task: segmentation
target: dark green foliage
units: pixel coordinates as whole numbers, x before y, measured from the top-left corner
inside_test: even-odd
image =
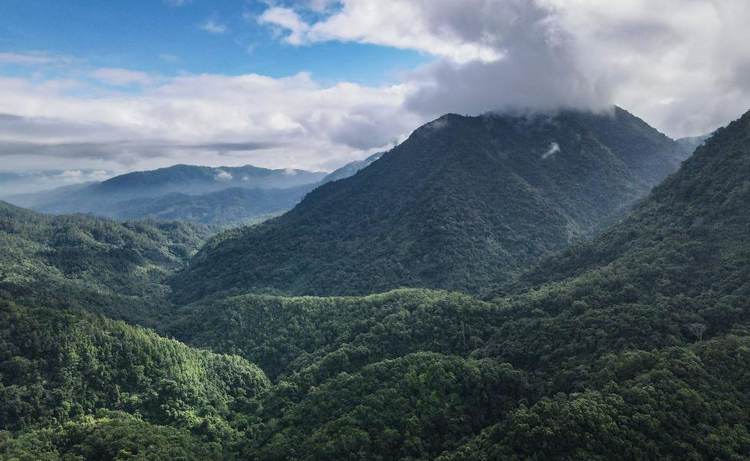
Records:
[[[178,314],[179,321],[169,328],[171,334],[193,345],[240,355],[257,364],[272,378],[304,372],[300,379],[317,383],[342,371],[354,371],[366,364],[419,351],[431,351],[451,354],[468,352],[482,346],[489,337],[499,313],[496,307],[464,295],[422,290],[401,290],[395,292],[359,298],[288,298],[253,295],[242,296],[188,307]]]
[[[206,250],[174,282],[180,301],[191,301],[221,291],[328,295],[373,293],[401,287],[427,287],[480,293],[492,284],[591,233],[618,216],[634,201],[676,168],[684,154],[674,142],[619,108],[612,116],[570,112],[553,117],[518,118],[502,116],[466,117],[448,115],[417,130],[408,140],[354,176],[319,187],[289,213],[255,227]],[[549,150],[557,144],[560,152]]]
[[[120,223],[78,215],[51,217],[28,211],[0,202],[0,298],[12,299],[22,304],[58,308],[78,308],[134,322],[151,323],[164,312],[164,300],[169,294],[169,288],[163,284],[168,275],[183,266],[185,262],[212,233],[207,227],[182,223],[130,222]]]
[[[332,459],[347,453],[354,459],[419,459],[534,460],[747,459],[750,455],[750,409],[748,365],[750,354],[750,219],[747,179],[750,175],[750,113],[715,136],[628,218],[591,242],[549,260],[503,289],[512,295],[489,304],[463,296],[418,291],[402,291],[363,298],[279,298],[244,296],[185,307],[178,328],[193,342],[255,358],[272,371],[278,383],[260,399],[259,421],[249,427],[244,454],[261,459]],[[505,385],[490,398],[504,407],[484,413],[485,402],[453,381],[436,378],[446,369],[477,377],[465,369],[483,361],[508,371],[523,386]],[[459,423],[444,433],[435,430],[434,421],[459,420],[466,415],[481,421],[483,428]],[[404,385],[414,373],[444,383],[417,390]],[[444,393],[457,385],[458,404]],[[433,390],[443,405],[430,405]],[[433,351],[447,356],[414,354],[418,351]]]
[[[668,348],[655,352],[631,352],[608,356],[595,363],[590,374],[577,376],[590,390],[569,395],[559,394],[544,398],[530,407],[524,405],[457,451],[439,459],[443,461],[503,459],[508,460],[629,460],[656,459],[672,461],[691,460],[742,460],[750,458],[750,434],[747,428],[750,423],[750,400],[748,375],[750,338],[731,335],[690,347]]]
[[[231,415],[268,386],[267,378],[261,370],[238,357],[219,355],[192,349],[176,341],[164,339],[149,331],[87,314],[23,308],[8,305],[0,307],[0,430],[18,430],[41,424],[59,423],[103,409],[120,410],[139,414],[150,421],[195,429],[214,425],[225,426],[224,419],[231,419]]]
[[[309,393],[304,399],[285,408],[282,415],[250,442],[258,441],[264,443],[249,448],[249,458],[266,460],[313,459],[432,459],[438,454],[459,444],[464,437],[476,433],[494,419],[516,405],[517,400],[525,397],[529,390],[523,374],[508,366],[489,360],[478,361],[427,353],[419,353],[367,366],[355,374],[342,373]]]
[[[141,329],[85,314],[5,306],[0,331],[1,428],[15,432],[0,432],[0,457],[26,459],[115,459],[133,454],[136,459],[187,459],[328,460],[332,459],[478,461],[533,461],[750,460],[750,247],[750,113],[717,134],[629,216],[593,240],[545,260],[541,265],[500,286],[491,302],[460,294],[410,288],[367,297],[287,298],[264,295],[221,296],[221,292],[175,309],[159,330],[193,345],[212,349],[215,353],[200,351]],[[221,251],[248,251],[238,242],[253,231],[235,229],[214,237],[203,249],[204,259]],[[205,280],[220,284],[228,269],[213,266]],[[597,135],[610,141],[622,135],[604,128]],[[367,177],[387,156],[353,178]],[[270,381],[250,361],[267,370]]]
[[[233,455],[214,442],[209,442],[184,430],[172,427],[153,425],[123,413],[101,411],[98,418],[88,417],[56,427],[31,431],[13,438],[0,436],[0,458],[7,460],[30,461],[55,461],[60,459],[82,461],[129,460],[152,461],[186,461],[231,460]]]

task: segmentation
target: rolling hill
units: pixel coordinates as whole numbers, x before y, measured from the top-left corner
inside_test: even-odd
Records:
[[[128,222],[122,223],[79,215],[73,216],[47,216],[0,202],[0,299],[8,299],[27,305],[60,309],[81,309],[148,325],[165,312],[165,302],[170,289],[164,283],[169,275],[184,265],[190,257],[213,233],[205,226],[187,223]]]

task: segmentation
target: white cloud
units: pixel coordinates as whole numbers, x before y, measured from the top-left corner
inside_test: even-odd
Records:
[[[227,171],[221,170],[216,174],[216,180],[221,181],[229,181],[233,179],[233,175]]]
[[[290,32],[284,39],[289,43],[295,45],[300,45],[310,40],[307,36],[310,27],[306,24],[294,10],[288,8],[274,7],[267,10],[258,18],[258,22],[262,24],[270,24],[278,27],[279,34],[282,30]]]
[[[79,70],[67,78],[0,78],[0,157],[6,169],[23,167],[117,171],[159,167],[179,162],[219,166],[249,164],[278,168],[333,169],[348,161],[364,157],[402,140],[416,127],[447,112],[475,114],[496,110],[552,111],[561,107],[602,109],[616,102],[673,137],[706,133],[750,109],[750,39],[746,25],[750,20],[750,1],[737,0],[635,0],[602,2],[594,0],[349,0],[341,2],[300,0],[306,9],[283,8],[276,1],[256,20],[282,30],[284,40],[301,45],[331,40],[371,43],[420,51],[436,56],[433,63],[403,75],[401,83],[377,87],[341,82],[322,85],[305,72],[281,79],[254,74],[234,76],[205,74],[165,77],[124,69]],[[0,53],[0,63],[44,64],[60,59],[43,53]],[[112,85],[137,85],[136,91],[116,92]],[[79,77],[97,73],[101,82]]]
[[[76,61],[71,56],[60,56],[39,52],[16,53],[12,52],[0,52],[0,65],[10,64],[34,65],[67,62],[71,62]]]
[[[405,77],[418,90],[407,100],[407,108],[429,118],[449,111],[473,114],[496,110],[550,111],[560,107],[598,109],[617,103],[674,136],[706,133],[750,109],[750,28],[750,2],[739,0],[535,0],[339,0],[333,9],[329,1],[323,10],[309,2],[298,2],[296,9],[272,6],[261,17],[261,22],[285,31],[283,39],[297,45],[328,41],[367,43],[420,51],[436,56],[439,60]],[[315,8],[328,14],[305,14]]]
[[[156,83],[160,80],[158,76],[144,72],[130,70],[117,68],[100,68],[91,73],[91,77],[107,84],[116,86],[141,85],[151,85]]]
[[[78,81],[74,93],[69,92],[70,85],[52,80],[43,82],[14,78],[0,78],[0,115],[0,125],[0,157],[5,165],[57,163],[72,167],[117,170],[152,168],[183,162],[218,166],[251,164],[277,168],[286,167],[331,170],[354,157],[361,157],[401,139],[425,120],[402,109],[410,87],[405,84],[376,88],[347,83],[321,85],[304,73],[291,77],[276,79],[259,75],[226,76],[220,75],[186,75],[164,78],[154,85],[141,87],[137,93],[106,93],[101,97],[93,98],[77,95],[96,91]]]
[[[171,54],[165,53],[160,53],[159,56],[160,59],[166,62],[173,63],[179,62],[180,61],[179,57],[176,56]]]
[[[200,29],[201,29],[212,34],[223,34],[227,32],[229,28],[225,24],[221,23],[214,19],[210,18],[200,25]]]
[[[541,159],[546,159],[561,151],[561,149],[558,143],[553,141],[550,145],[549,149],[542,155]]]
[[[404,49],[412,49],[451,59],[457,62],[467,62],[475,60],[489,62],[498,60],[503,54],[493,46],[497,38],[490,34],[483,23],[483,11],[472,11],[462,5],[462,0],[445,0],[437,4],[433,0],[344,0],[337,11],[323,20],[309,25],[292,8],[276,7],[269,8],[258,20],[263,24],[271,24],[288,32],[284,40],[295,45],[336,40],[382,45]],[[466,37],[453,27],[454,23],[445,20],[449,16],[457,17],[457,22],[467,21],[466,28],[476,28],[472,36]],[[309,6],[319,11],[329,9],[330,2],[314,2]],[[483,0],[484,9],[490,9],[492,4],[503,4],[494,0]]]

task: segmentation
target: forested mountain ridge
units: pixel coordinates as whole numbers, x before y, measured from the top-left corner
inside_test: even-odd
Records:
[[[203,251],[173,283],[181,301],[193,300],[218,291],[329,295],[354,295],[386,291],[400,286],[450,289],[479,293],[492,284],[593,232],[615,219],[659,181],[676,170],[685,154],[673,141],[619,107],[610,115],[567,111],[554,116],[515,117],[496,115],[473,117],[447,115],[415,131],[409,139],[354,176],[319,187],[290,212]]]
[[[718,292],[732,293],[741,286],[744,276],[737,275],[731,281],[724,276],[740,268],[748,269],[745,262],[750,256],[750,250],[746,241],[750,231],[750,179],[750,164],[747,147],[750,143],[750,114],[747,114],[705,141],[683,165],[679,173],[670,177],[657,187],[623,222],[604,231],[592,241],[570,249],[548,259],[544,264],[522,275],[517,282],[505,288],[510,292],[522,292],[533,286],[577,276],[615,264],[646,268],[658,262],[671,269],[669,273],[656,274],[642,279],[658,285],[660,275],[668,279],[671,290],[689,295],[712,288]],[[713,286],[718,281],[730,282],[738,285]],[[669,261],[654,260],[656,256],[673,259]]]
[[[2,304],[0,371],[0,422],[0,458],[101,460],[122,458],[298,460],[362,459],[564,461],[587,459],[611,461],[709,459],[738,461],[750,458],[750,393],[748,388],[750,363],[750,187],[750,113],[717,133],[627,217],[596,238],[550,258],[507,285],[491,302],[460,293],[411,288],[362,297],[283,297],[253,294],[222,298],[220,293],[170,310],[155,325],[161,333],[213,352],[200,351],[136,327],[78,312],[64,312]],[[32,235],[56,234],[55,219],[6,206],[13,222],[40,222]],[[238,228],[212,238],[203,251],[212,251],[246,232]],[[95,243],[97,226],[121,224],[81,217],[63,219],[80,219]]]
[[[163,221],[181,220],[225,227],[253,224],[280,214],[292,208],[310,191],[323,184],[350,176],[379,158],[379,153],[362,160],[349,163],[329,174],[290,169],[272,170],[250,166],[217,168],[181,165],[149,171],[136,172],[118,176],[103,182],[66,186],[51,190],[8,197],[9,202],[44,213],[57,214],[87,213],[119,220],[136,220],[151,219]]]
[[[241,453],[251,459],[338,459],[354,452],[364,459],[464,459],[557,460],[716,459],[741,460],[750,457],[748,378],[750,335],[750,202],[747,181],[750,165],[750,112],[717,134],[626,219],[593,241],[547,260],[513,286],[519,294],[487,303],[468,296],[412,289],[362,298],[279,298],[251,295],[185,306],[174,330],[199,345],[237,353],[261,362],[278,384],[261,397],[261,418]]]
[[[172,193],[155,198],[134,199],[121,202],[98,214],[118,220],[133,220],[152,219],[162,221],[187,221],[222,227],[231,226],[250,225],[271,217],[278,215],[294,206],[312,189],[312,185],[304,185],[285,189],[246,189],[237,187],[199,195],[191,195]]]
[[[50,217],[0,202],[0,298],[40,307],[77,308],[135,322],[148,324],[164,313],[164,302],[169,295],[169,288],[163,283],[170,274],[183,266],[192,254],[213,234],[206,226],[188,223],[130,222],[122,223],[79,215]]]

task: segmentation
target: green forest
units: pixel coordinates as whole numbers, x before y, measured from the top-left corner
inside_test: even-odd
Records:
[[[511,120],[446,116],[439,126],[424,126],[405,143],[353,176],[319,187],[291,212],[261,225],[215,233],[198,224],[112,221],[80,215],[50,217],[3,204],[0,215],[0,460],[378,460],[741,461],[750,456],[750,113],[718,131],[677,168],[683,155],[672,141],[619,109],[611,123],[575,114],[563,115],[560,124],[536,126],[525,139]],[[575,176],[575,157],[600,157],[582,191],[607,199],[587,201],[575,195],[586,175]],[[540,156],[556,138],[564,165],[548,168]],[[517,141],[497,154],[491,133]],[[488,171],[468,188],[461,164],[471,172]],[[437,144],[446,146],[437,161],[423,154]],[[378,183],[388,184],[394,195],[386,197]]]

